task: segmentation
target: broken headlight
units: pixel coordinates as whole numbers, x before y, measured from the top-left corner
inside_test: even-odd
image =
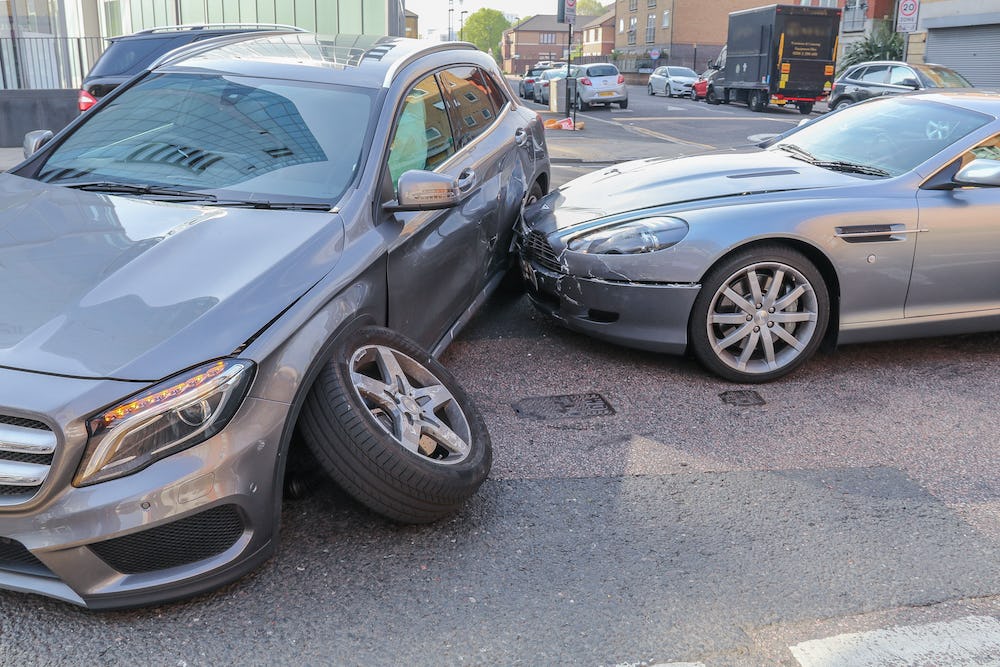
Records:
[[[82,462],[74,479],[74,485],[83,486],[123,476],[137,471],[164,457],[202,442],[221,431],[233,416],[247,392],[254,374],[254,363],[246,360],[231,359],[211,362],[176,376],[101,412],[87,421],[89,438]]]
[[[666,216],[659,216],[635,220],[597,229],[571,240],[567,246],[570,251],[591,254],[635,254],[653,252],[671,247],[683,239],[688,231],[688,224],[682,219]]]

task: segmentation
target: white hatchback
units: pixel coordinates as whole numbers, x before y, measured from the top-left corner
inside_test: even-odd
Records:
[[[690,96],[693,83],[698,80],[698,74],[689,68],[678,66],[663,66],[658,68],[651,73],[648,81],[647,88],[649,95],[660,93],[665,95],[686,97]]]
[[[613,103],[618,104],[620,108],[625,109],[628,105],[628,94],[624,77],[615,65],[608,63],[597,63],[580,66],[574,70],[577,81],[576,98],[577,107],[582,110],[587,110],[592,104],[602,104],[609,106]]]

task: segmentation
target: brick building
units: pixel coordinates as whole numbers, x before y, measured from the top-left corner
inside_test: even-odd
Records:
[[[569,54],[569,25],[557,22],[557,15],[536,15],[525,20],[504,31],[501,41],[502,68],[508,73],[521,74],[532,65],[541,60],[566,60]],[[591,16],[577,16],[576,26],[586,26],[599,17]],[[581,38],[581,32],[577,27],[573,35],[574,46]]]
[[[582,26],[580,30],[582,37],[582,56],[604,58],[610,55],[615,46],[615,13],[613,9],[603,15]]]

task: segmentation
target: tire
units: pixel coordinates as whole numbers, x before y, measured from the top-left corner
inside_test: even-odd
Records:
[[[851,105],[854,101],[849,98],[840,98],[831,108],[831,112]]]
[[[585,102],[581,99],[579,95],[577,95],[576,101],[578,109],[582,111],[589,110],[591,105]]]
[[[798,104],[798,109],[801,114],[806,115],[810,114],[813,110],[815,104],[811,102],[803,102]]]
[[[647,87],[649,96],[654,96],[655,94],[653,87],[651,83],[649,83]]]
[[[778,245],[769,245],[745,250],[722,261],[708,272],[693,306],[688,331],[691,350],[701,364],[724,379],[740,383],[759,383],[771,381],[792,372],[811,357],[822,342],[829,321],[830,305],[827,287],[819,271],[805,256],[793,249]],[[776,291],[772,288],[776,277],[781,279]]]
[[[708,87],[706,94],[706,100],[707,104],[712,105],[718,105],[720,102],[713,87]]]
[[[326,474],[351,496],[378,514],[402,523],[429,523],[451,514],[476,492],[488,475],[492,461],[492,447],[483,418],[451,374],[441,364],[412,341],[391,330],[378,327],[365,327],[345,335],[335,346],[335,352],[314,383],[303,406],[299,426],[305,442]]]
[[[691,100],[697,102],[698,100],[697,92],[692,88],[690,92],[689,96]]]
[[[511,295],[519,295],[524,293],[525,289],[524,281],[516,261],[517,257],[513,257],[507,270],[500,282],[499,289],[503,293]],[[541,198],[544,194],[540,183],[536,181],[532,185],[524,201],[524,206],[528,206]]]
[[[751,111],[756,112],[762,112],[767,107],[768,103],[764,98],[764,94],[758,90],[752,90],[748,99],[748,105]]]
[[[628,108],[628,101],[627,99],[618,103],[619,108],[624,110]]]

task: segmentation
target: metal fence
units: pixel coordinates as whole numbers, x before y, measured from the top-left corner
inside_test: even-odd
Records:
[[[70,89],[79,87],[84,77],[105,48],[105,40],[98,37],[16,37],[0,37],[0,90],[37,89]]]

